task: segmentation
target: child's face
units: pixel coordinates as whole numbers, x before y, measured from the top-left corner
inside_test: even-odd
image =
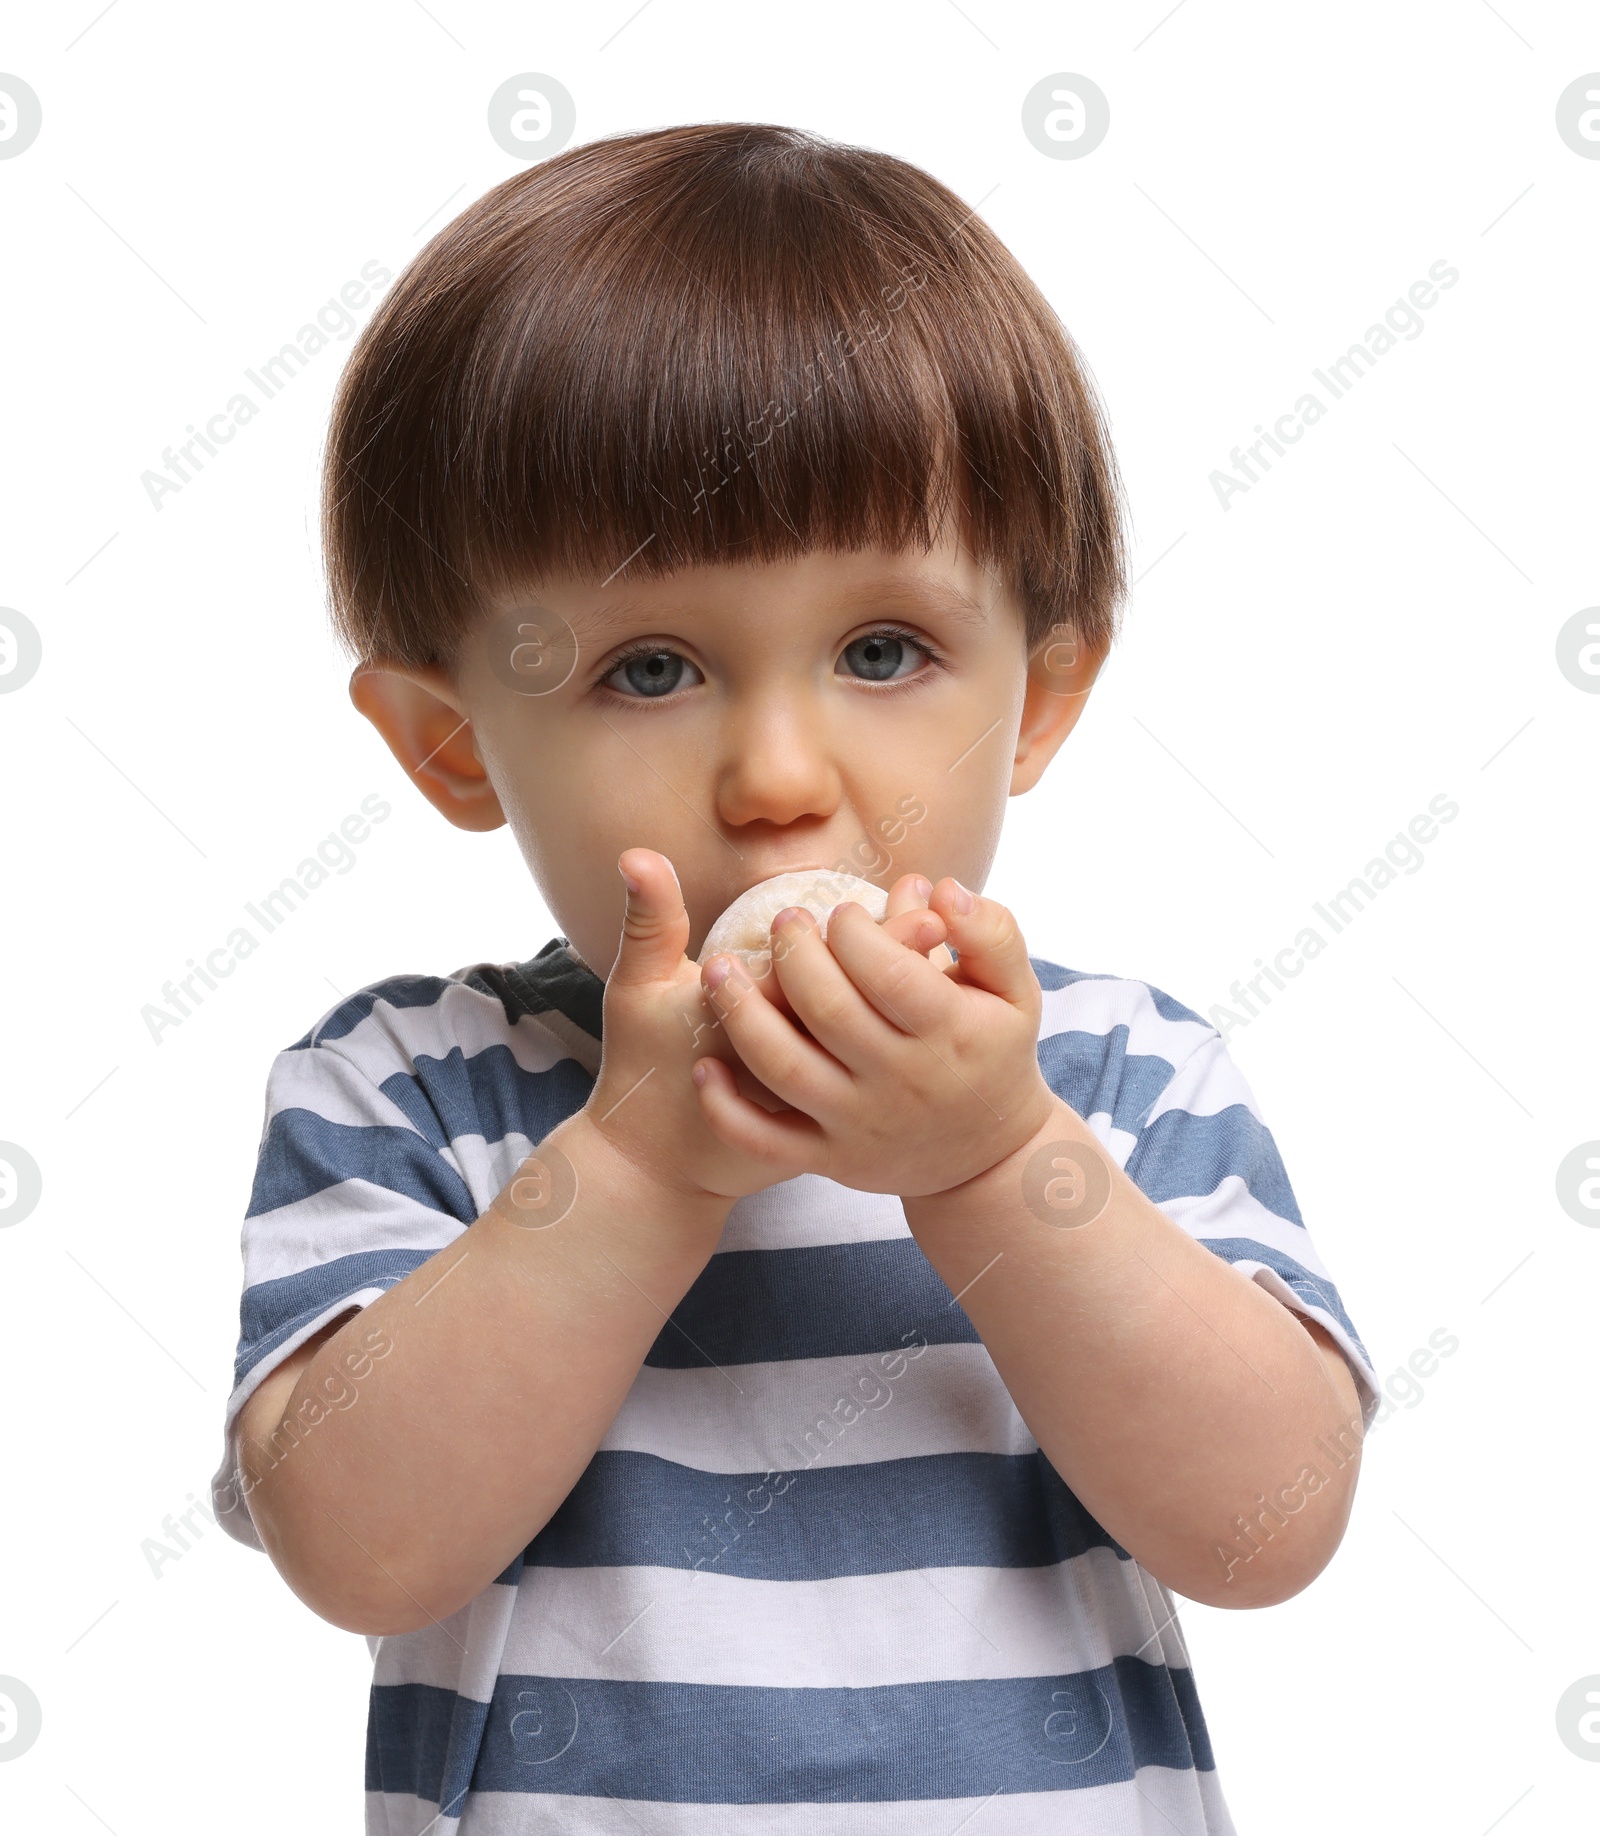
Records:
[[[506,819],[558,923],[584,961],[604,976],[615,959],[624,901],[616,857],[630,845],[657,849],[675,864],[691,923],[691,956],[716,917],[743,889],[785,870],[840,867],[886,886],[907,872],[983,887],[997,844],[1006,796],[1031,788],[1078,715],[1101,659],[1059,642],[1028,659],[1022,613],[1009,591],[952,536],[931,552],[811,551],[796,560],[699,566],[662,579],[547,577],[537,590],[494,606],[454,671],[359,672],[351,692],[438,808],[464,827],[489,828]],[[564,621],[576,641],[577,665],[561,685],[541,694],[516,693],[505,661],[520,613],[537,622],[535,607]],[[549,653],[565,669],[559,640]]]

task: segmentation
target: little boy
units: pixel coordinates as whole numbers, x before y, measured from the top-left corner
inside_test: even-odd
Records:
[[[335,1007],[275,1061],[245,1243],[242,1336],[216,1501],[231,1532],[267,1552],[301,1600],[373,1646],[366,1784],[369,1832],[1177,1832],[1231,1831],[1170,1589],[1216,1606],[1267,1606],[1308,1586],[1341,1541],[1378,1379],[1301,1220],[1273,1140],[1214,1028],[1152,986],[1030,961],[1012,914],[982,896],[1007,797],[1030,790],[1071,730],[1107,651],[1124,582],[1119,484],[1094,394],[1053,312],[986,226],[930,176],[895,159],[777,127],[725,123],[622,136],[574,149],[491,190],[427,246],[394,285],[349,360],[326,454],[325,540],[336,621],[359,658],[351,696],[431,803],[463,829],[510,828],[563,934],[525,961],[381,980]],[[768,974],[695,952],[737,895],[782,871],[849,870],[888,889],[888,915],[779,913]]]

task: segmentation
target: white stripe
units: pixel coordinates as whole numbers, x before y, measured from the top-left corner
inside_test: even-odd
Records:
[[[1162,1627],[1172,1608],[1156,1615],[1113,1551],[1102,1546],[1054,1566],[1030,1568],[937,1567],[817,1580],[765,1580],[654,1566],[607,1568],[532,1567],[524,1572],[500,1668],[506,1673],[584,1679],[781,1688],[854,1688],[1067,1674],[1108,1665],[1114,1656],[1139,1656],[1148,1663],[1188,1664],[1175,1621]]]
[[[450,1691],[484,1705],[491,1701],[498,1674],[509,1667],[499,1660],[510,1619],[517,1600],[517,1587],[492,1583],[470,1602],[444,1619],[413,1632],[374,1639],[373,1687],[416,1684]]]
[[[484,1594],[512,1615],[498,1669],[505,1674],[775,1688],[881,1687],[905,1683],[1059,1675],[1107,1665],[1116,1655],[1189,1668],[1175,1600],[1149,1572],[1100,1546],[1055,1565],[1033,1568],[938,1567],[818,1580],[760,1580],[670,1567],[526,1567],[520,1588],[492,1585]],[[416,1684],[489,1698],[480,1684],[468,1692],[461,1684],[464,1611],[442,1625],[381,1642],[374,1680],[380,1685]]]
[[[998,1793],[989,1797],[881,1802],[710,1805],[547,1794],[487,1792],[470,1796],[459,1830],[465,1836],[648,1836],[1062,1836],[1065,1831],[1095,1832],[1095,1836],[1238,1836],[1213,1772],[1183,1771],[1153,1766],[1140,1769],[1133,1781],[1047,1793]],[[414,1823],[369,1821],[370,1836],[421,1836],[427,1816]],[[426,1836],[450,1836],[443,1824]]]
[[[418,1057],[442,1058],[458,1047],[466,1058],[495,1045],[509,1046],[520,1065],[531,1071],[543,1071],[568,1054],[535,1016],[521,1016],[513,1027],[508,1023],[505,1009],[498,998],[454,981],[448,983],[434,1002],[419,1006],[397,1006],[378,998],[371,1011],[350,1032],[328,1042],[328,1048],[342,1052],[359,1065],[370,1048],[382,1056],[386,1039],[390,1060],[397,1049],[408,1063]]]
[[[1039,1039],[1068,1031],[1104,1036],[1120,1025],[1128,1028],[1127,1053],[1136,1056],[1156,1056],[1177,1067],[1214,1029],[1204,1022],[1169,1020],[1160,1015],[1148,986],[1140,982],[1116,978],[1081,980],[1044,993]]]
[[[360,1179],[350,1178],[303,1199],[248,1219],[243,1230],[244,1288],[308,1271],[346,1256],[390,1249],[432,1253],[457,1238],[465,1227],[458,1220],[419,1201]]]
[[[437,1250],[461,1234],[461,1223],[412,1199],[362,1180],[350,1180],[246,1221],[244,1231],[245,1287],[306,1271],[342,1256],[383,1248]],[[908,1237],[903,1205],[895,1196],[853,1191],[819,1176],[803,1175],[738,1201],[732,1208],[716,1252],[790,1249]],[[1292,1257],[1315,1276],[1331,1279],[1305,1228],[1268,1211],[1253,1197],[1242,1177],[1229,1174],[1211,1194],[1164,1199],[1159,1207],[1196,1238],[1244,1236]],[[481,1214],[537,1145],[524,1135],[511,1134],[491,1145],[478,1135],[457,1137],[443,1158],[460,1174]],[[1110,1128],[1107,1116],[1096,1113],[1087,1123],[1119,1165],[1124,1165],[1136,1138]]]
[[[245,1221],[245,1287],[311,1269],[341,1256],[379,1249],[438,1249],[458,1235],[463,1226],[446,1214],[368,1181],[352,1179]],[[901,1202],[896,1196],[854,1191],[817,1175],[801,1175],[734,1203],[716,1251],[777,1250],[905,1238],[910,1235]],[[481,1135],[458,1135],[441,1157],[461,1177],[481,1215],[537,1145],[519,1132],[491,1144]],[[324,1115],[339,1107],[323,1094],[334,1086],[319,1091]],[[332,1118],[360,1124],[378,1119],[368,1115]]]
[[[412,1119],[376,1086],[399,1071],[410,1072],[410,1061],[398,1062],[391,1052],[379,1065],[369,1050],[367,1065],[354,1065],[335,1048],[320,1047],[280,1053],[270,1069],[266,1097],[266,1121],[289,1109],[302,1108],[333,1123],[345,1126],[383,1126],[418,1132]]]
[[[369,1792],[366,1796],[365,1826],[366,1836],[453,1836],[465,1826],[454,1817],[441,1817],[438,1804],[409,1794]],[[522,1807],[522,1822],[499,1822],[498,1827],[525,1836],[529,1828],[527,1800],[520,1794],[492,1794],[492,1798],[504,1801],[515,1797]],[[490,1822],[475,1821],[471,1828],[479,1831],[497,1827],[493,1819],[508,1815],[508,1804],[505,1810],[490,1813]],[[476,1801],[469,1792],[465,1808],[469,1812]]]
[[[703,1471],[745,1473],[873,1463],[891,1459],[956,1452],[1031,1453],[1038,1450],[982,1344],[917,1346],[913,1341],[906,1352],[679,1370],[642,1367],[601,1446],[604,1450],[645,1452]]]
[[[443,1059],[458,1048],[467,1059],[492,1046],[508,1047],[519,1066],[530,1072],[543,1072],[570,1055],[535,1016],[524,1016],[512,1027],[499,999],[458,983],[449,983],[434,1002],[420,1006],[395,1006],[377,997],[370,1012],[348,1032],[314,1046],[280,1053],[274,1073],[296,1060],[318,1061],[324,1053],[344,1059],[374,1086],[398,1072],[410,1074],[415,1058]]]
[[[1138,1141],[1138,1135],[1113,1127],[1110,1114],[1101,1110],[1083,1118],[1086,1125],[1112,1158],[1117,1166],[1124,1169],[1131,1154]]]
[[[492,1701],[496,1680],[503,1669],[502,1654],[519,1589],[492,1584],[452,1618],[464,1623],[464,1631],[457,1633],[466,1648],[458,1665],[459,1680],[450,1684],[456,1693],[487,1704]],[[382,1662],[386,1641],[381,1641],[377,1662]]]
[[[1248,1239],[1290,1257],[1311,1274],[1332,1285],[1332,1279],[1304,1227],[1269,1210],[1256,1199],[1242,1176],[1229,1174],[1208,1195],[1182,1195],[1160,1201],[1158,1208],[1198,1239],[1238,1237]]]
[[[1177,1071],[1140,1125],[1144,1128],[1169,1111],[1183,1111],[1198,1117],[1215,1115],[1232,1106],[1243,1106],[1261,1125],[1266,1126],[1254,1096],[1237,1064],[1229,1057],[1221,1037],[1213,1036],[1203,1041]]]
[[[372,1681],[374,1687],[414,1684],[450,1691],[482,1703],[490,1702],[496,1677],[506,1666],[498,1660],[508,1620],[520,1591],[515,1586],[491,1583],[471,1602],[441,1622],[407,1633],[376,1638]],[[484,1601],[492,1603],[483,1623],[494,1631],[488,1648],[475,1648],[469,1637],[471,1616]]]
[[[803,1174],[736,1201],[728,1216],[717,1251],[803,1248],[904,1237],[910,1235],[901,1201],[897,1196],[853,1190],[819,1175]]]
[[[482,1215],[537,1145],[521,1132],[510,1132],[492,1145],[480,1134],[455,1136],[442,1157],[459,1173],[473,1201],[477,1215]]]

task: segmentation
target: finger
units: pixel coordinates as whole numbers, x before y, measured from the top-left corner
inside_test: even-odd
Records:
[[[933,884],[919,873],[901,876],[889,890],[886,913],[880,927],[900,943],[925,954],[944,941],[945,934],[943,919],[927,909]]]
[[[730,1064],[742,1075],[738,1054],[724,1027],[720,1013],[707,996],[697,965],[690,964],[685,960],[676,989],[676,998],[680,1002],[679,1013],[692,1058],[709,1053]],[[768,964],[765,974],[753,980],[751,992],[770,1002],[786,1015],[793,1014]],[[761,1088],[752,1078],[746,1095],[758,1093]],[[693,979],[685,979],[691,970]]]
[[[1015,1004],[1025,1005],[1040,998],[1039,985],[1031,965],[1022,933],[1011,911],[998,902],[975,895],[951,877],[936,884],[931,905],[946,920],[950,944],[959,958],[957,977]]]
[[[864,998],[834,957],[813,914],[801,909],[777,913],[772,925],[773,963],[794,1012],[814,1039],[841,1064],[858,1074],[881,1062],[884,1052],[894,1044],[894,1030]],[[878,928],[862,908],[855,908],[866,925]]]
[[[897,1031],[919,1037],[954,1018],[961,999],[948,977],[915,950],[895,941],[884,926],[874,925],[863,911],[840,905],[828,918],[827,948],[854,988]]]
[[[901,877],[889,889],[886,915],[890,920],[909,913],[927,910],[933,884],[922,875],[909,874]]]
[[[751,978],[754,988],[783,1015],[792,1017],[793,1011],[785,995],[778,977],[769,959],[758,974],[746,962],[744,965],[746,972]]]
[[[768,1113],[798,1113],[753,1076],[735,1055],[727,1061],[733,1074],[738,1093]]]
[[[936,913],[922,909],[917,909],[884,919],[879,927],[884,933],[905,946],[925,955],[943,942],[946,935],[946,927],[942,918]]]
[[[627,892],[620,948],[609,979],[614,983],[633,985],[676,980],[689,937],[689,922],[675,870],[665,856],[647,848],[630,848],[621,854],[618,864]]]
[[[701,1111],[710,1129],[724,1145],[774,1168],[786,1177],[819,1168],[825,1138],[816,1122],[792,1110],[775,1114],[741,1094],[731,1069],[717,1059],[701,1059],[692,1072]]]
[[[729,954],[714,955],[702,969],[702,983],[742,1064],[768,1089],[792,1107],[814,1117],[837,1113],[852,1100],[853,1081],[845,1068],[760,995],[740,962]]]

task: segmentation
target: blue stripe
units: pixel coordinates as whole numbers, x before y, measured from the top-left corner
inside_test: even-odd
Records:
[[[904,1351],[920,1335],[924,1344],[979,1343],[978,1334],[914,1240],[908,1237],[782,1250],[727,1251],[713,1256],[674,1312],[644,1360],[653,1368],[680,1369]]]
[[[1350,1335],[1368,1364],[1371,1360],[1345,1309],[1337,1289],[1331,1281],[1313,1274],[1287,1255],[1272,1247],[1246,1237],[1199,1239],[1203,1246],[1230,1263],[1245,1260],[1256,1261],[1273,1270],[1300,1296],[1327,1311]]]
[[[340,1300],[374,1286],[391,1287],[436,1252],[392,1249],[347,1255],[288,1276],[254,1284],[244,1291],[241,1302],[241,1336],[235,1360],[235,1383],[300,1328]]]
[[[1073,1789],[1131,1781],[1138,1766],[1210,1771],[1215,1763],[1190,1671],[1120,1656],[1104,1667],[1056,1676],[850,1688],[761,1688],[503,1675],[498,1679],[471,1784],[474,1792],[560,1793],[634,1801],[718,1804],[906,1802]],[[415,1684],[374,1688],[370,1750],[380,1756],[442,1747],[440,1692]],[[405,1769],[418,1780],[446,1776],[443,1754]],[[393,1789],[377,1783],[379,1768],[368,1768],[369,1789]]]
[[[490,1705],[433,1686],[406,1685],[404,1713],[396,1714],[387,1689],[374,1688],[370,1695],[366,1745],[365,1789],[413,1796],[443,1806],[446,1814],[460,1816],[490,1713]]]
[[[1241,1103],[1208,1115],[1195,1115],[1183,1110],[1166,1111],[1143,1131],[1130,1156],[1125,1170],[1151,1201],[1212,1194],[1224,1179],[1233,1175],[1243,1179],[1253,1197],[1266,1209],[1303,1229],[1303,1221],[1275,1142],[1269,1130]]]
[[[545,1071],[525,1071],[507,1045],[493,1045],[468,1057],[456,1046],[444,1058],[416,1057],[412,1074],[394,1073],[379,1087],[436,1149],[448,1147],[457,1137],[480,1135],[491,1145],[515,1133],[537,1142],[583,1106],[594,1084],[594,1077],[572,1058],[562,1058]]]
[[[1104,1034],[1069,1030],[1040,1039],[1037,1054],[1046,1082],[1081,1118],[1106,1113],[1115,1128],[1137,1136],[1151,1110],[1172,1079],[1175,1066],[1158,1055],[1127,1055],[1129,1028],[1120,1023]]]
[[[479,1211],[465,1182],[436,1149],[410,1128],[380,1124],[350,1125],[333,1122],[306,1108],[282,1109],[271,1118],[258,1160],[247,1219],[305,1199],[351,1178],[409,1197],[429,1208],[471,1224]]]
[[[1039,1455],[949,1454],[776,1473],[704,1473],[645,1453],[601,1451],[525,1554],[526,1565],[565,1568],[652,1566],[695,1569],[753,1580],[800,1581],[946,1567],[1024,1568],[1056,1565],[1094,1548],[1108,1548],[1125,1561],[1128,1556]]]
[[[287,1049],[302,1050],[346,1036],[367,1018],[380,1000],[394,1009],[434,1005],[452,984],[448,979],[432,976],[402,975],[389,978],[356,992]]]

